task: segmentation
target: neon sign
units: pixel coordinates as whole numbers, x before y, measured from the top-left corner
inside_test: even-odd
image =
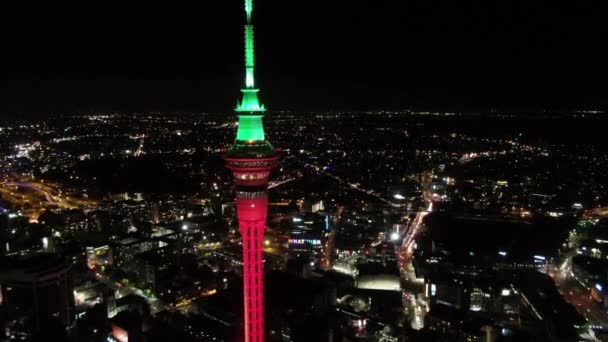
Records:
[[[316,246],[321,245],[321,240],[319,239],[290,239],[288,240],[289,244],[299,245],[308,244]]]

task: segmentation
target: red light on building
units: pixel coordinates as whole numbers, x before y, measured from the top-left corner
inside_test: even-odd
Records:
[[[116,341],[121,342],[128,342],[128,332],[120,327],[114,324],[112,326],[112,336]]]

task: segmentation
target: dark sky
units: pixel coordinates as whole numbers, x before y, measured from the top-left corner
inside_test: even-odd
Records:
[[[430,0],[256,0],[257,80],[262,89],[262,99],[271,109],[331,109],[426,108],[449,109],[520,108],[584,108],[605,107],[608,102],[606,36],[607,14],[603,1],[515,0],[442,1]],[[3,62],[0,71],[0,112],[36,112],[115,109],[124,110],[198,110],[227,111],[235,104],[242,79],[242,26],[244,18],[241,0],[151,2],[97,1],[98,5],[54,4],[45,8],[33,3],[18,9],[3,8],[0,15],[0,58]]]

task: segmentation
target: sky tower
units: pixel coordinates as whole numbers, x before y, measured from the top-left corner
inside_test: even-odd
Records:
[[[254,55],[254,27],[252,23],[253,0],[245,0],[246,23],[245,28],[245,86],[242,90],[242,99],[235,108],[238,116],[238,128],[235,142],[227,151],[224,158],[235,179],[235,187],[237,214],[242,238],[243,254],[244,316],[245,342],[264,342],[264,301],[263,272],[263,244],[268,202],[267,191],[268,179],[271,169],[277,165],[278,156],[275,149],[265,138],[263,119],[265,107],[259,103],[258,95],[259,89],[255,86],[254,69],[255,64]]]

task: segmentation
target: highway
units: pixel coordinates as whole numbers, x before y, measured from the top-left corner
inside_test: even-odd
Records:
[[[22,208],[22,212],[33,222],[37,221],[40,214],[49,207],[56,207],[66,209],[70,209],[96,207],[98,202],[92,200],[81,198],[74,196],[70,196],[61,189],[61,185],[32,179],[23,177],[16,177],[13,179],[6,179],[0,183],[0,196],[9,203]]]

